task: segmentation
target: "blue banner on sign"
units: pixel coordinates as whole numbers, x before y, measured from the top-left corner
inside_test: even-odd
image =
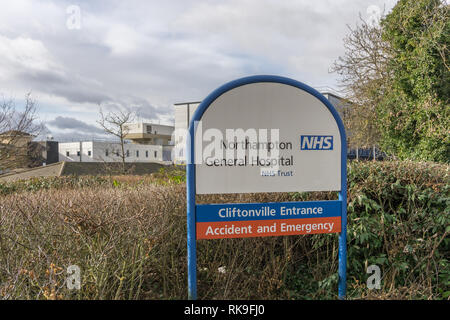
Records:
[[[236,221],[263,220],[307,218],[336,217],[340,217],[342,210],[342,201],[337,200],[331,201],[322,201],[270,203],[245,203],[241,204],[237,203],[219,204],[205,204],[196,206],[196,222],[203,222]]]

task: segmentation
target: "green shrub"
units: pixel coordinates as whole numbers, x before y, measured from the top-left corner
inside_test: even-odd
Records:
[[[0,299],[187,299],[186,222],[186,197],[183,171],[158,173],[150,176],[72,177],[33,180],[0,185],[0,274]],[[449,197],[448,166],[429,163],[397,162],[351,162],[348,167],[348,298],[448,299],[449,269]],[[198,240],[198,297],[208,299],[333,299],[337,297],[338,234],[313,235],[241,239]],[[301,193],[209,195],[198,196],[199,203],[285,201],[334,199],[338,196],[334,192],[320,193]],[[382,289],[369,291],[365,286],[367,265],[376,264],[382,269]],[[74,264],[81,268],[81,290],[66,289],[67,267]]]

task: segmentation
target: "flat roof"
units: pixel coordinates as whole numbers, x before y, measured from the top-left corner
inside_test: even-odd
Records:
[[[323,95],[329,95],[342,100],[344,98],[340,96],[335,93],[327,91],[322,91],[324,92],[319,92]]]
[[[174,127],[174,125],[162,124],[150,122],[140,121],[138,122],[128,122],[124,124],[126,125],[141,124],[150,125],[161,126],[170,127]]]
[[[314,89],[318,90],[321,94],[325,95],[325,94],[333,96],[336,98],[341,99],[343,99],[334,89],[326,87],[321,90],[320,87]],[[192,104],[199,104],[203,101],[194,101],[190,102],[184,102],[174,103],[175,106],[185,105]]]
[[[182,105],[195,104],[199,104],[203,101],[196,101],[192,102],[188,102],[174,103],[174,105],[179,106],[177,105]]]

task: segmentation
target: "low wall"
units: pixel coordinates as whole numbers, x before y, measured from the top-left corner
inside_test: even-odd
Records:
[[[63,162],[65,161],[53,164],[29,169],[19,172],[13,172],[1,175],[0,176],[0,182],[4,182],[28,179],[34,177],[64,176],[69,175],[117,175],[121,174],[138,175],[143,175],[153,173],[158,171],[162,168],[171,168],[172,164],[155,162],[145,163],[125,163],[124,168],[122,163],[85,162]]]
[[[153,162],[149,163],[114,163],[92,162],[65,162],[65,166],[60,175],[99,175],[120,174],[124,173],[134,175],[141,175],[148,174],[156,172],[163,167],[167,167],[167,165],[160,163]],[[125,166],[123,169],[123,164]]]
[[[34,177],[42,177],[59,176],[64,165],[64,162],[58,162],[58,163],[29,169],[19,172],[14,172],[5,174],[0,176],[0,182],[6,182],[20,180],[28,179]]]

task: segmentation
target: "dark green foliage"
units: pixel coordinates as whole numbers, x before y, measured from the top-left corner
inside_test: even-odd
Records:
[[[151,176],[121,176],[104,178],[78,177],[32,180],[2,185],[3,194],[0,198],[0,299],[187,299],[186,242],[186,201],[183,171],[157,173]],[[445,299],[449,298],[450,208],[448,166],[431,163],[406,162],[351,162],[348,167],[348,297],[364,299]],[[337,298],[338,234],[315,235],[198,241],[198,296],[203,299],[333,299]],[[336,199],[336,192],[285,194],[206,195],[198,198],[200,202],[250,202]],[[82,290],[68,290],[65,285],[66,269],[71,264],[79,265],[82,275]],[[378,265],[382,271],[381,290],[367,290],[367,266],[372,264]]]
[[[391,50],[391,58],[386,67],[389,76],[387,89],[383,93],[383,98],[377,108],[378,122],[382,136],[381,143],[384,150],[395,155],[401,159],[413,159],[446,162],[450,162],[450,68],[450,56],[449,52],[450,36],[450,10],[445,1],[435,0],[400,0],[389,14],[381,21],[382,35],[383,39],[388,43]]]

